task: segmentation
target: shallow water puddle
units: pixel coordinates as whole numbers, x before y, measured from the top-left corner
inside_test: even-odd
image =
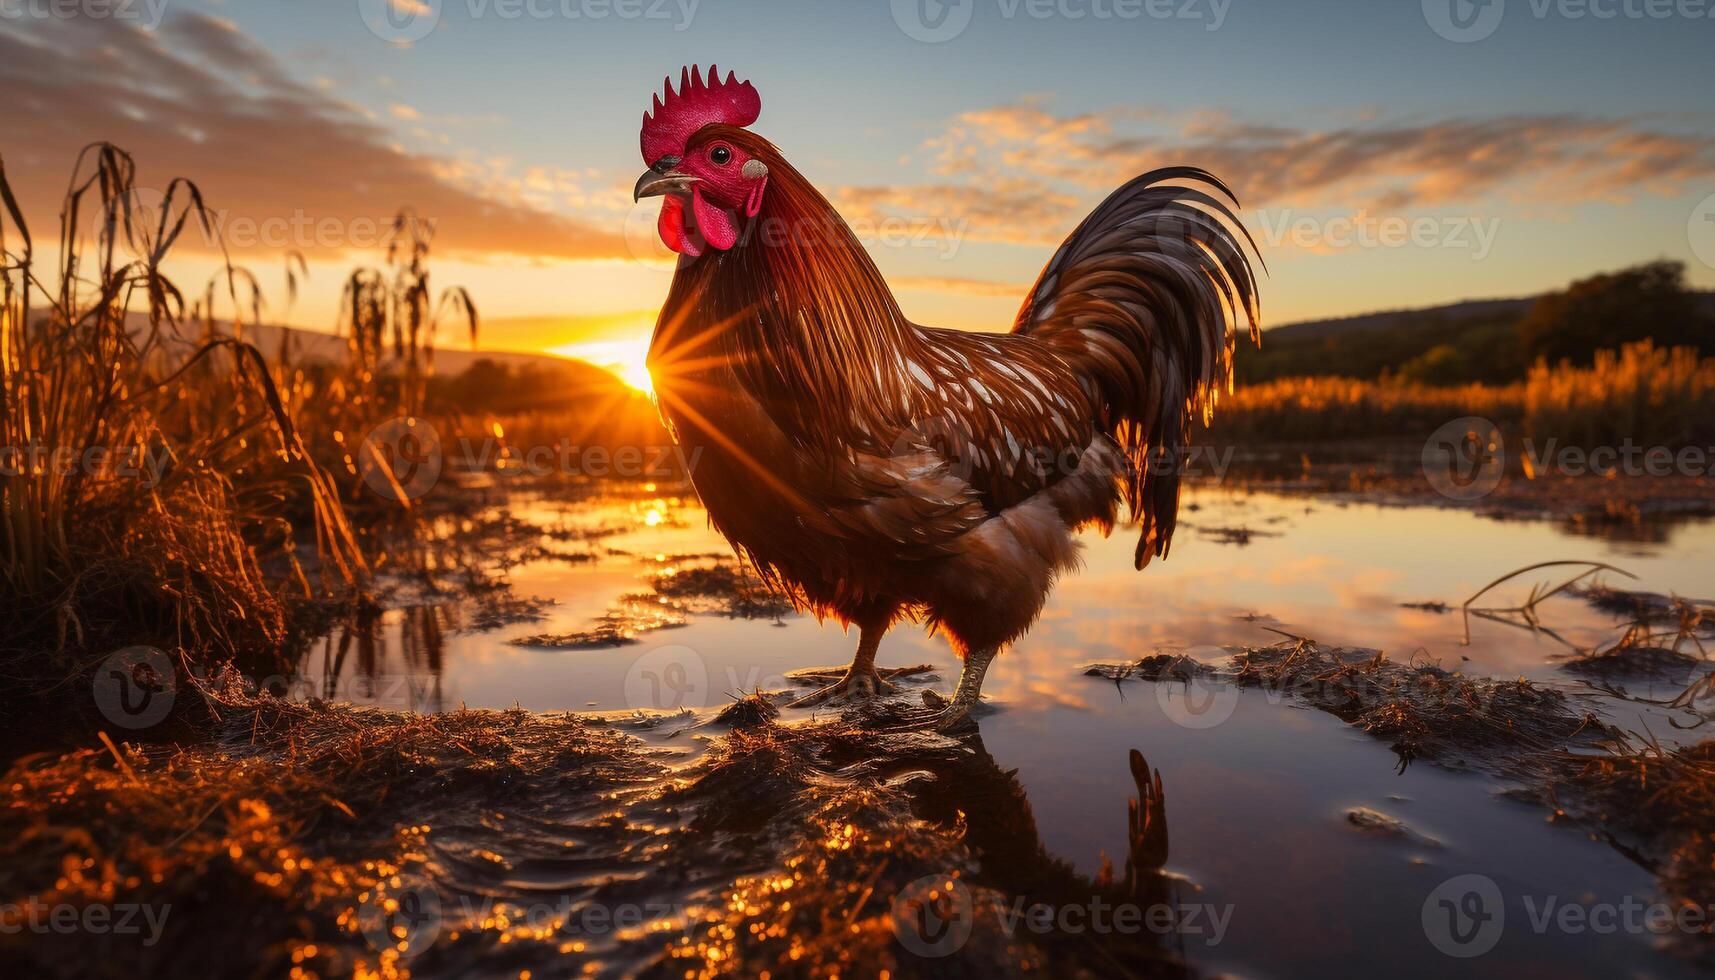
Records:
[[[1574,689],[1578,681],[1555,664],[1569,652],[1618,637],[1617,618],[1567,595],[1544,602],[1540,618],[1561,638],[1476,619],[1466,646],[1458,604],[1493,579],[1528,563],[1569,558],[1612,563],[1637,575],[1636,583],[1607,575],[1612,586],[1703,597],[1715,544],[1715,523],[1682,524],[1651,544],[1574,536],[1549,523],[1498,522],[1453,509],[1327,503],[1306,497],[1192,490],[1170,560],[1133,571],[1130,534],[1086,537],[1086,569],[1062,582],[1033,632],[997,661],[984,692],[997,708],[981,715],[981,745],[1023,790],[1022,816],[1010,824],[1086,876],[1126,856],[1130,749],[1161,770],[1171,842],[1166,868],[1182,876],[1179,897],[1221,914],[1181,937],[1192,967],[1257,975],[1321,976],[1357,961],[1407,974],[1441,974],[1456,964],[1437,955],[1437,886],[1467,872],[1484,875],[1500,888],[1508,923],[1501,943],[1474,963],[1484,973],[1542,972],[1557,975],[1690,974],[1689,966],[1652,947],[1652,936],[1536,929],[1548,905],[1652,901],[1652,877],[1609,846],[1548,822],[1543,807],[1506,800],[1501,781],[1415,763],[1403,769],[1386,744],[1280,695],[1254,690],[1208,693],[1173,683],[1115,682],[1082,675],[1085,664],[1129,661],[1165,649],[1214,663],[1239,646],[1264,646],[1281,638],[1266,627],[1476,675],[1530,678]],[[846,662],[856,639],[806,617],[774,614],[748,594],[735,599],[728,550],[691,498],[664,494],[561,505],[540,498],[516,501],[513,512],[536,524],[584,528],[586,560],[533,559],[510,572],[516,595],[554,600],[539,620],[473,631],[461,616],[432,608],[387,611],[362,656],[346,657],[331,688],[350,700],[426,710],[483,707],[675,715],[637,733],[654,744],[697,754],[700,740],[684,731],[691,717],[706,718],[742,692],[788,688],[787,671]],[[941,669],[916,686],[949,691],[958,671],[943,642],[901,625],[882,643],[882,667],[929,662]],[[1595,698],[1588,705],[1622,727],[1673,735],[1662,714]],[[1361,807],[1404,823],[1403,837],[1353,824],[1347,813]],[[1679,685],[1627,681],[1633,693],[1671,696]],[[320,646],[303,667],[313,677],[334,663]],[[1556,572],[1510,585],[1514,602]],[[1407,607],[1442,602],[1451,611]]]

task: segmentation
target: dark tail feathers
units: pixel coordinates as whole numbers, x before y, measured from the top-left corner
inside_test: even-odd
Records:
[[[1250,322],[1253,340],[1260,340],[1260,306],[1250,256],[1261,254],[1234,212],[1239,203],[1222,181],[1198,167],[1175,167],[1148,172],[1118,189],[1081,223],[1048,263],[1020,312],[1014,328],[1047,341],[1085,370],[1104,409],[1099,423],[1119,440],[1130,459],[1126,499],[1142,530],[1135,557],[1137,568],[1168,552],[1177,518],[1181,473],[1190,443],[1192,417],[1201,415],[1206,423],[1221,389],[1230,386],[1236,328],[1241,311]]]

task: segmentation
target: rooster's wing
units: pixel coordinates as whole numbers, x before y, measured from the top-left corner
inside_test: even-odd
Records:
[[[989,334],[920,327],[927,365],[908,364],[910,371],[924,373],[918,388],[928,407],[901,434],[895,449],[927,448],[943,458],[950,470],[966,481],[991,515],[1016,505],[1068,477],[1096,435],[1091,406],[1094,389],[1081,382],[1069,363],[1042,341],[1014,334]]]

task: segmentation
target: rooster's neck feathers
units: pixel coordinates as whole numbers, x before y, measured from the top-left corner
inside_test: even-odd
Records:
[[[898,369],[922,341],[861,244],[828,201],[765,140],[736,127],[724,135],[767,164],[771,180],[760,212],[749,221],[737,245],[680,264],[652,344],[656,352],[673,351],[672,359],[728,368],[798,436],[811,445],[834,450],[865,444],[889,430],[914,410],[915,389]]]

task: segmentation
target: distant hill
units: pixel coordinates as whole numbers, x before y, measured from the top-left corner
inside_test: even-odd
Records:
[[[1421,329],[1433,323],[1454,323],[1499,315],[1521,316],[1536,302],[1536,296],[1523,298],[1471,300],[1434,307],[1374,312],[1346,317],[1296,322],[1268,329],[1264,333],[1265,342],[1291,342],[1370,332]]]
[[[535,352],[448,349],[435,351],[434,373],[428,383],[428,409],[432,414],[490,416],[506,420],[506,430],[516,443],[553,446],[563,441],[583,445],[656,447],[671,445],[652,400],[611,372],[586,361]],[[347,356],[346,338],[317,331],[274,325],[249,325],[244,328],[245,339],[256,345],[272,363],[278,359],[282,337],[289,345],[288,356],[294,365],[313,370],[317,364],[341,364]],[[187,354],[201,335],[201,325],[181,324],[180,335]],[[146,316],[133,314],[133,331],[139,333],[146,329]]]
[[[1299,376],[1329,376],[1373,379],[1392,374],[1439,385],[1473,381],[1498,383],[1521,378],[1528,365],[1518,337],[1518,326],[1541,297],[1472,300],[1443,305],[1294,323],[1265,330],[1260,349],[1242,344],[1236,356],[1235,375],[1242,384]],[[1704,310],[1715,316],[1715,293],[1696,293]]]
[[[580,364],[600,373],[601,379],[591,377],[592,382],[604,379],[600,383],[623,384],[614,374],[588,363],[544,353],[536,352],[450,348],[437,348],[434,355],[436,374],[451,376],[460,374],[479,361],[485,360],[513,367],[537,366],[546,367]],[[247,337],[271,357],[277,349],[282,331],[290,336],[291,349],[294,357],[335,361],[343,360],[346,353],[346,338],[308,329],[271,325],[246,327]]]
[[[585,361],[539,352],[450,348],[438,348],[434,355],[435,375],[448,378],[462,375],[478,362],[486,361],[515,370],[535,369],[556,372],[580,389],[632,393],[632,389],[610,371]],[[290,357],[297,363],[316,361],[339,363],[346,357],[347,341],[345,337],[305,328],[263,324],[244,326],[245,339],[256,345],[271,361],[278,353],[283,333],[288,340]],[[200,335],[201,325],[181,324],[181,336],[190,342]],[[130,317],[135,333],[144,329],[147,317],[134,312]],[[230,332],[230,324],[221,321],[219,329]]]
[[[669,446],[671,441],[650,398],[605,369],[581,360],[531,352],[446,349],[435,352],[435,372],[428,385],[429,413],[504,418],[508,435],[514,446],[603,445],[612,448]],[[283,334],[288,338],[294,363],[337,362],[345,357],[345,339],[309,330],[271,326],[247,329],[247,335],[272,358]]]

